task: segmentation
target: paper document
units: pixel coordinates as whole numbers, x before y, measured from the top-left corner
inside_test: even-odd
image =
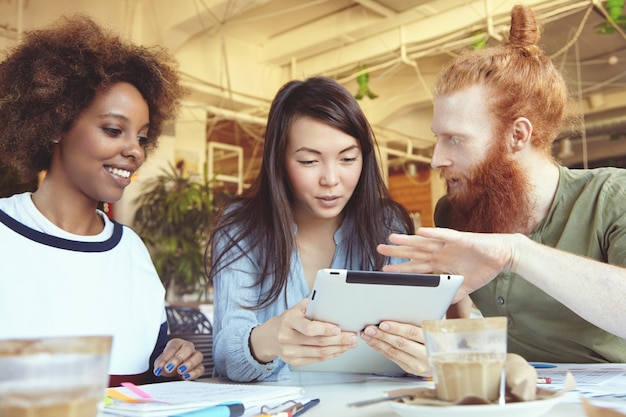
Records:
[[[585,397],[594,405],[601,407],[607,407],[622,412],[626,412],[626,364],[620,363],[599,363],[595,364],[554,364],[550,367],[536,369],[539,377],[548,377],[552,379],[552,385],[542,385],[542,388],[552,388],[557,389],[562,385],[566,371],[571,372],[577,384],[577,388],[567,393],[564,398],[564,402],[581,403],[581,397]]]
[[[172,414],[203,408],[231,401],[238,401],[244,404],[246,410],[268,404],[273,404],[289,400],[300,399],[303,393],[302,387],[293,386],[275,386],[252,384],[228,384],[191,381],[173,381],[168,382],[140,385],[141,390],[150,395],[154,400],[144,400],[130,390],[124,387],[113,388],[117,391],[140,402],[132,402],[117,400],[113,403],[103,407],[102,412],[119,416],[168,416]]]
[[[565,379],[565,375],[568,371],[572,373],[576,381],[577,385],[601,385],[615,378],[623,380],[626,375],[626,366],[623,364],[594,364],[590,365],[582,364],[555,364],[554,368],[536,369],[539,377],[551,378],[552,384],[562,384]]]

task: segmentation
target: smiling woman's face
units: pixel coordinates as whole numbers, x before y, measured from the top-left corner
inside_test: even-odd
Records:
[[[126,186],[130,183],[130,178],[145,160],[144,146],[148,134],[149,114],[148,105],[138,90],[131,84],[122,82],[114,84],[111,88],[96,95],[94,101],[81,113],[72,126],[60,139],[54,150],[52,162],[48,175],[66,193],[74,198],[83,198],[111,203],[120,199]]]
[[[308,218],[331,219],[340,215],[351,197],[359,181],[363,164],[361,151],[356,138],[311,117],[300,117],[294,121],[289,131],[286,158],[286,170],[294,197],[294,205],[293,209],[297,222]]]

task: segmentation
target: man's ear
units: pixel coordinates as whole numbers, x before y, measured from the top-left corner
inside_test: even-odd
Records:
[[[532,131],[533,127],[531,121],[524,117],[519,117],[514,121],[511,141],[510,148],[513,153],[518,152],[522,150],[528,146],[531,142],[532,136]]]

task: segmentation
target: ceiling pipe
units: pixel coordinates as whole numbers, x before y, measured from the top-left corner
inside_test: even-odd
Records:
[[[484,5],[485,3],[485,12],[487,20],[487,31],[490,37],[494,38],[500,42],[504,39],[501,35],[494,30],[493,17],[491,12],[490,1],[491,0],[485,0]]]
[[[626,116],[622,116],[595,122],[591,122],[585,123],[584,129],[587,137],[607,135],[621,133],[626,134]],[[582,136],[581,130],[574,129],[570,129],[560,133],[557,137],[557,141],[565,138],[576,139]]]
[[[230,110],[200,103],[192,102],[188,101],[184,101],[180,103],[185,107],[190,108],[200,108],[205,110],[219,117],[230,120],[235,120],[256,125],[266,126],[266,119],[245,113]]]
[[[366,72],[370,73],[390,67],[398,63],[404,63],[417,69],[417,65],[416,61],[412,60],[408,57],[404,33],[404,27],[402,26],[398,29],[400,29],[400,57],[392,59],[377,65],[358,70],[356,73],[347,76],[341,79],[336,80],[341,84],[344,84],[353,80],[354,80]]]
[[[370,0],[357,0],[356,2],[362,6],[380,15],[388,18],[397,15],[394,11],[388,8],[377,2]]]
[[[22,41],[22,37],[24,29],[23,28],[23,15],[24,7],[23,0],[18,0],[17,5],[16,18],[17,16],[17,41],[18,43]]]
[[[469,45],[474,38],[469,35],[459,38],[459,33],[453,33],[433,39],[407,46],[405,42],[407,58],[415,60],[432,55],[455,50]],[[551,0],[547,5],[541,4],[536,7],[536,13],[541,13],[542,18],[549,20],[564,13],[577,10],[584,7],[588,7],[594,0],[581,0],[575,3],[571,3],[572,0]],[[493,16],[490,12],[487,18],[488,30],[487,35],[495,37],[497,39],[503,37],[498,33],[498,29],[503,32],[508,30],[508,23],[497,26],[494,26]],[[368,65],[368,71],[372,73],[403,62],[401,57],[387,60],[380,64],[373,66]],[[328,76],[334,78],[348,71],[347,67],[354,67],[350,63],[340,67],[326,70],[322,73]],[[361,74],[361,70],[337,80],[342,84],[354,80]],[[503,22],[510,20],[510,15],[506,14],[500,19]],[[551,9],[549,8],[560,7],[557,9]]]
[[[415,68],[417,68],[417,63],[414,61],[409,59],[407,55],[404,26],[401,26],[400,29],[401,45],[400,49],[401,55],[401,62],[405,63],[406,64]]]
[[[291,79],[297,79],[297,61],[295,57],[292,57],[291,60],[290,68],[291,72]]]

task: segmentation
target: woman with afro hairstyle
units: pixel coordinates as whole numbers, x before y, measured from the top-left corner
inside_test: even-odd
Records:
[[[45,175],[37,190],[0,199],[0,339],[92,335],[113,335],[109,372],[111,386],[126,380],[141,384],[159,376],[195,379],[203,374],[202,355],[191,343],[178,338],[167,342],[167,324],[164,308],[164,290],[145,245],[133,230],[109,219],[98,207],[99,202],[114,202],[120,199],[132,176],[145,160],[147,152],[155,147],[164,121],[174,117],[184,90],[181,86],[175,60],[162,49],[136,46],[105,30],[88,17],[76,15],[61,18],[48,28],[27,33],[23,41],[11,50],[0,65],[0,159],[14,168],[25,178],[45,170]]]

